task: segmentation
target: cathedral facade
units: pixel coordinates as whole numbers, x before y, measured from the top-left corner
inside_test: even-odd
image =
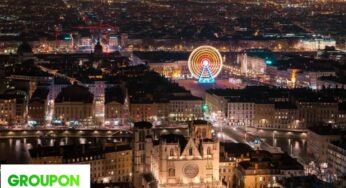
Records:
[[[184,135],[172,133],[155,136],[148,123],[146,127],[139,124],[135,125],[134,152],[134,183],[135,187],[168,187],[173,188],[188,187],[211,188],[221,187],[219,180],[219,141],[213,137],[211,125],[204,121],[194,121],[189,127],[189,135]],[[160,139],[152,139],[156,137]]]

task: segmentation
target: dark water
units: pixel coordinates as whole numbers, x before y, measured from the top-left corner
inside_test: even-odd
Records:
[[[4,160],[8,163],[19,164],[24,164],[29,162],[30,158],[29,150],[32,148],[35,148],[39,146],[52,146],[78,144],[90,144],[99,143],[105,141],[115,141],[117,140],[102,138],[44,138],[46,139],[40,138],[16,138],[11,139],[0,139],[0,160]]]
[[[10,163],[27,163],[27,162],[29,159],[29,154],[26,145],[27,140],[25,139],[0,139],[0,160],[4,160]]]
[[[261,139],[263,140],[272,146],[279,147],[285,152],[289,154],[294,157],[299,157],[297,158],[305,159],[307,154],[307,143],[305,138],[275,138],[273,141],[273,138],[265,138]]]

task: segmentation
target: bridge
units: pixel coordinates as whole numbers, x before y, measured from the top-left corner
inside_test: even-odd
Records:
[[[127,128],[121,128],[117,129],[22,129],[4,130],[0,130],[0,138],[57,138],[61,137],[74,138],[86,137],[93,138],[131,138],[132,136],[132,131]]]

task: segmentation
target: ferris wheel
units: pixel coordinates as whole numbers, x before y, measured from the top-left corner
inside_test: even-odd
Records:
[[[200,83],[214,83],[216,78],[221,71],[223,64],[223,60],[221,55],[219,51],[215,48],[211,46],[204,45],[197,48],[193,50],[189,57],[188,62],[188,67],[190,72],[194,78],[198,79],[199,84]]]

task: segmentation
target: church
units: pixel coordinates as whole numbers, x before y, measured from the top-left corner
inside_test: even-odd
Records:
[[[222,187],[219,181],[219,141],[212,136],[212,126],[205,121],[198,120],[190,123],[187,135],[172,133],[155,135],[151,124],[146,122],[139,122],[135,124],[134,131],[135,136],[133,141],[134,147],[134,175],[133,179],[135,187],[164,187],[175,188],[188,187],[213,188]]]

